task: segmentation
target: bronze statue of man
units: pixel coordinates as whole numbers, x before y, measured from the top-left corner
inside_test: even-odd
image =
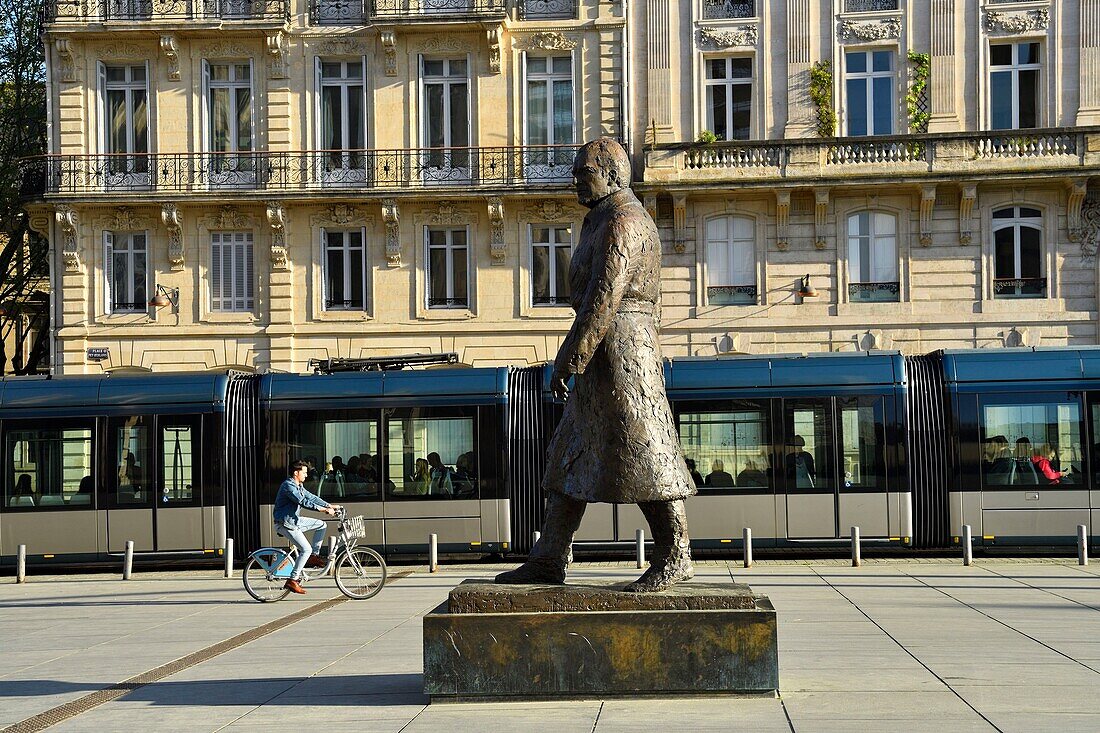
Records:
[[[575,159],[573,174],[579,202],[590,209],[584,221],[569,273],[571,298],[576,317],[556,356],[552,381],[554,394],[567,399],[562,419],[548,449],[547,472],[541,484],[548,498],[542,534],[523,566],[497,576],[496,583],[564,583],[572,539],[588,502],[637,503],[649,523],[655,545],[649,569],[625,590],[654,593],[693,576],[684,502],[696,489],[683,457],[665,390],[662,356],[659,344],[661,247],[656,225],[630,189],[630,161],[624,149],[613,139],[601,138],[582,146]],[[565,384],[571,375],[574,380],[572,395]]]

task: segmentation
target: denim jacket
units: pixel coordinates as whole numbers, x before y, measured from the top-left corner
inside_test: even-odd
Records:
[[[291,477],[285,480],[281,485],[276,496],[273,514],[274,523],[290,528],[296,527],[301,507],[314,510],[330,507],[329,503],[306,490],[304,486],[298,483]]]

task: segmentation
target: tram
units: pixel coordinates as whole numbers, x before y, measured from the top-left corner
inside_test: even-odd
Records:
[[[12,564],[18,545],[27,544],[30,562],[104,562],[133,539],[138,555],[167,560],[219,556],[231,536],[241,551],[275,541],[269,519],[275,491],[293,459],[310,463],[309,489],[368,518],[368,543],[388,553],[424,553],[429,534],[437,534],[443,552],[523,553],[540,524],[543,502],[539,487],[547,442],[563,407],[550,393],[548,366],[524,368],[447,368],[310,374],[115,374],[98,377],[19,377],[0,380],[0,564]],[[668,393],[699,494],[686,502],[694,547],[737,547],[743,527],[751,527],[758,546],[824,548],[846,541],[854,525],[865,541],[906,548],[944,548],[958,542],[958,527],[969,523],[982,546],[1071,545],[1079,523],[1095,529],[1100,521],[1100,437],[1100,347],[937,352],[926,356],[904,356],[898,352],[677,358],[666,363]],[[632,540],[644,521],[636,506],[590,505],[576,539],[579,547],[605,547]]]

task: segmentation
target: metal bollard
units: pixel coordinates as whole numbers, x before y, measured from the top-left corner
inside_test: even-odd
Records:
[[[225,557],[224,578],[233,578],[233,570],[234,540],[231,538],[227,538],[224,552]]]
[[[644,536],[644,529],[636,529],[636,568],[643,568],[645,561]]]
[[[24,583],[26,580],[26,544],[19,544],[17,552],[17,560],[16,583]]]
[[[752,539],[752,533],[751,528],[745,527],[743,530],[743,535],[744,557],[743,564],[745,568],[751,568],[753,562]]]
[[[971,566],[973,562],[972,533],[972,529],[970,525],[963,525],[963,562],[964,566]]]
[[[858,526],[851,526],[851,535],[852,549],[851,547],[852,563],[852,567],[860,567],[862,563],[861,557],[860,534],[860,530]]]
[[[1088,566],[1088,534],[1086,525],[1077,525],[1078,554],[1078,560],[1080,566]]]
[[[132,569],[134,548],[134,544],[133,540],[127,540],[125,544],[125,550],[123,574],[123,580],[130,580],[132,575]]]
[[[429,572],[433,573],[438,571],[438,535],[433,533],[429,537]]]

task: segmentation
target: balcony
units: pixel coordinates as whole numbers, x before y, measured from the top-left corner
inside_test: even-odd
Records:
[[[327,191],[353,191],[361,194],[412,191],[443,191],[539,189],[570,186],[572,179],[571,167],[578,146],[487,147],[374,150],[234,153],[183,153],[74,156],[42,156],[22,161],[22,193],[26,200],[49,196],[86,196],[102,194],[109,199],[132,192],[139,199],[151,193],[212,194],[221,198],[233,194],[283,192],[288,194]]]
[[[368,23],[422,22],[449,23],[469,21],[504,20],[506,13],[506,0],[310,0],[309,7],[310,24],[315,26],[328,25],[364,25]]]
[[[769,141],[741,141],[706,144],[688,143],[659,146],[646,152],[645,183],[673,190],[679,185],[697,187],[710,185],[721,186],[734,182],[741,186],[879,184],[886,178],[892,183],[929,182],[993,174],[1002,177],[1023,179],[1086,175],[1100,163],[1100,126],[1012,131],[943,133],[843,138],[806,138]]]
[[[1047,278],[999,278],[994,280],[993,287],[994,299],[1011,299],[1042,298],[1046,296]]]
[[[849,302],[855,303],[868,302],[898,302],[900,293],[900,282],[870,282],[868,283],[849,283],[848,290]]]
[[[245,22],[281,25],[289,21],[289,0],[46,0],[44,7],[45,23],[64,24],[118,23],[152,23],[185,21],[214,22]]]
[[[577,0],[520,0],[517,5],[519,19],[526,21],[554,20],[563,19],[573,19],[577,17],[578,4]]]

